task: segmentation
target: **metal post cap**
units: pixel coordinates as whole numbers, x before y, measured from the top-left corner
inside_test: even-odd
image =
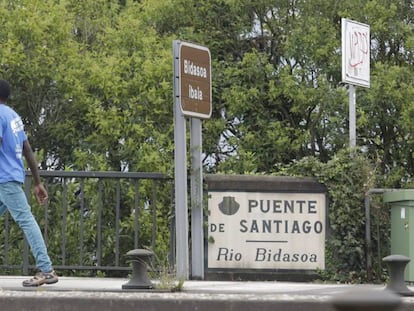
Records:
[[[383,258],[382,260],[385,262],[407,262],[407,264],[410,260],[410,258],[403,255],[395,254],[394,255],[390,255]]]

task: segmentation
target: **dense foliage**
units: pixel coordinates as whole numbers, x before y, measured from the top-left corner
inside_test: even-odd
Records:
[[[375,187],[379,163],[373,166],[364,154],[354,153],[351,160],[349,150],[344,149],[340,151],[333,157],[325,163],[314,157],[305,157],[280,170],[279,174],[294,176],[309,176],[314,177],[320,182],[327,186],[329,206],[328,210],[330,229],[327,233],[326,250],[326,270],[320,275],[324,279],[343,282],[352,282],[383,281],[386,276],[385,271],[382,267],[381,259],[389,254],[390,243],[389,236],[390,227],[389,212],[386,208],[378,208],[378,200],[382,197],[372,197],[370,220],[373,234],[371,236],[373,247],[371,257],[375,256],[369,274],[367,270],[366,239],[365,234],[365,215],[364,200],[368,190]]]
[[[96,170],[173,172],[173,140],[172,41],[178,38],[210,47],[213,65],[213,113],[211,119],[203,122],[203,164],[206,172],[317,175],[330,188],[332,241],[340,251],[333,256],[341,275],[358,274],[352,280],[363,279],[364,251],[362,210],[364,193],[370,187],[408,187],[412,184],[414,139],[411,118],[414,114],[414,82],[412,74],[414,55],[414,9],[412,1],[402,0],[338,1],[272,0],[144,0],[140,1],[124,0],[42,0],[0,0],[1,22],[0,76],[11,82],[13,90],[10,102],[22,115],[42,169],[49,170]],[[357,88],[357,158],[349,157],[348,144],[348,103],[347,88],[341,81],[341,18],[347,18],[371,25],[371,88]],[[378,237],[387,244],[388,234],[385,229]],[[387,215],[378,215],[379,220],[387,222]]]

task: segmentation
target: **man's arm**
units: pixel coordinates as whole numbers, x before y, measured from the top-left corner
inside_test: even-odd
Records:
[[[34,180],[35,186],[40,184],[41,183],[36,160],[30,144],[28,140],[25,140],[23,144],[23,154],[26,159],[27,163],[32,174]]]
[[[46,190],[41,182],[38,169],[37,162],[36,160],[30,144],[28,140],[26,140],[23,144],[23,154],[26,159],[28,165],[33,177],[35,186],[34,191],[35,191],[35,195],[39,203],[41,204],[45,203],[48,198],[48,194]]]

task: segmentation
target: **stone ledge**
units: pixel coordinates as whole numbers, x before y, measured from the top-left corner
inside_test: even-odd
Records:
[[[263,175],[228,175],[213,174],[204,176],[204,178],[208,186],[208,191],[236,191],[259,192],[281,192],[304,193],[327,193],[327,189],[324,184],[318,183],[316,179],[308,177],[275,176]]]

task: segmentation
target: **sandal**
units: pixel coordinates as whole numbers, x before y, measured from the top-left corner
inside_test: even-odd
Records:
[[[40,286],[44,284],[53,284],[58,282],[58,277],[55,271],[47,272],[41,272],[41,271],[36,273],[34,277],[28,280],[23,281],[23,286],[26,287],[35,287]]]

